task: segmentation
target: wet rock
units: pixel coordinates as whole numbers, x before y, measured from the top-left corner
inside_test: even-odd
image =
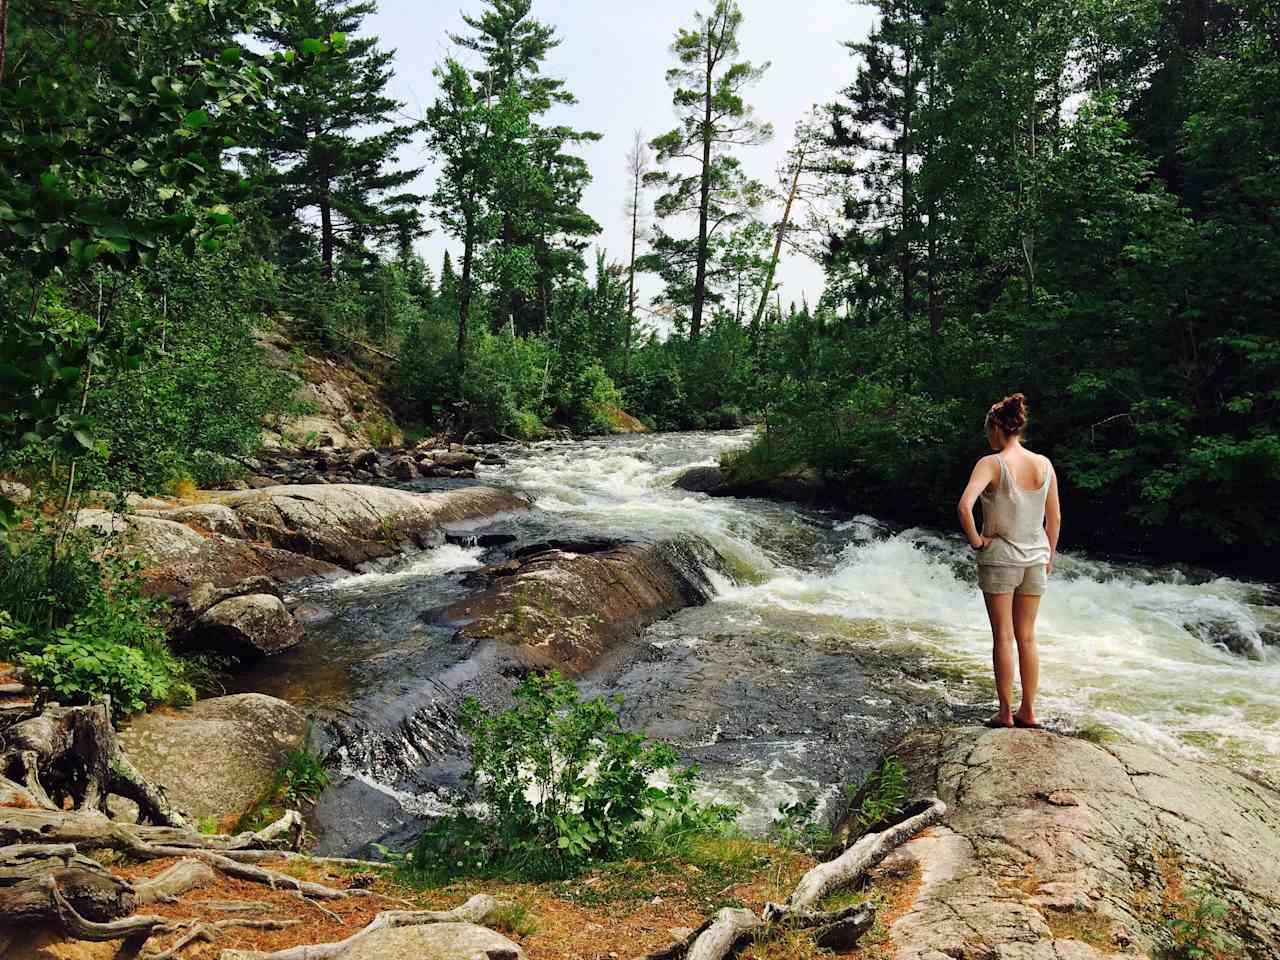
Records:
[[[1196,620],[1185,624],[1186,629],[1199,639],[1212,645],[1221,647],[1239,656],[1254,660],[1262,660],[1264,656],[1264,646],[1268,639],[1252,623],[1228,618]]]
[[[304,637],[303,631],[278,597],[266,593],[234,597],[217,603],[200,615],[191,633],[191,642],[199,647],[244,658],[275,654],[298,644]]]
[[[196,584],[186,598],[186,606],[194,616],[198,616],[217,604],[234,597],[255,594],[268,594],[280,598],[280,591],[278,585],[265,576],[254,576],[228,587],[218,587],[208,582]]]
[[[691,492],[709,493],[720,489],[726,482],[724,471],[719,466],[697,466],[688,470],[675,480],[673,484],[675,488]]]
[[[909,909],[891,925],[895,956],[904,960],[968,956],[974,930],[980,930],[990,956],[1032,958],[1131,956],[1129,942],[1148,952],[1164,933],[1165,900],[1184,901],[1194,889],[1210,889],[1231,908],[1226,922],[1251,956],[1274,956],[1280,949],[1280,793],[1218,765],[1163,756],[1136,744],[1114,743],[1102,746],[1041,731],[953,728],[914,734],[893,751],[906,762],[917,794],[936,794],[950,805],[944,824],[906,844],[898,853],[920,867],[922,882]],[[1065,913],[1100,933],[1094,947],[1055,933]]]
[[[464,534],[446,533],[446,543],[467,548],[475,548],[490,549],[495,547],[504,546],[514,542],[519,538],[512,534]]]
[[[343,960],[524,960],[525,954],[519,946],[505,937],[485,927],[462,923],[436,923],[427,925],[380,929],[364,938],[343,952]]]
[[[164,787],[171,801],[194,817],[238,817],[251,808],[268,786],[288,751],[299,749],[306,739],[307,721],[301,712],[286,702],[259,694],[241,694],[200,701],[185,710],[149,713],[131,720],[121,732],[121,739],[128,756],[145,776]]]
[[[642,628],[685,607],[705,603],[713,593],[703,565],[716,562],[713,550],[701,541],[682,539],[647,545],[626,545],[587,554],[554,549],[515,558],[504,567],[490,568],[483,576],[491,582],[485,594],[450,605],[444,613],[449,620],[466,622],[457,635],[459,639],[491,638],[518,647],[528,664],[581,673],[617,643],[635,637]]]

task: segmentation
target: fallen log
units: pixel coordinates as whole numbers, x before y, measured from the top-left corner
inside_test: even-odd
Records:
[[[134,912],[137,900],[133,886],[95,864],[94,870],[78,865],[60,869],[42,871],[28,879],[0,887],[0,915],[6,923],[21,924],[39,921],[60,920],[63,912],[59,900],[80,917],[102,922],[117,920]]]
[[[761,920],[752,911],[736,908],[724,908],[719,911],[711,924],[693,942],[687,954],[687,960],[720,960],[742,948],[763,926]]]
[[[293,843],[302,822],[300,814],[290,811],[262,831],[231,836],[202,834],[187,828],[133,824],[114,821],[97,811],[68,811],[21,808],[0,808],[0,844],[16,844],[71,843],[81,851],[112,849],[124,852],[140,844],[188,851],[201,849],[233,854],[238,851],[264,847],[274,843]],[[180,858],[186,853],[171,854]]]
[[[775,923],[791,912],[808,910],[830,892],[856,883],[873,867],[882,861],[890,852],[928,827],[940,821],[946,812],[946,805],[941,800],[934,798],[912,805],[904,819],[880,832],[866,835],[858,840],[836,859],[816,866],[805,874],[790,897],[784,905],[767,904],[765,918]]]
[[[344,940],[327,944],[298,946],[270,953],[236,950],[222,950],[219,960],[332,960],[376,931],[382,929],[448,922],[482,924],[496,911],[503,906],[502,902],[489,895],[476,895],[458,907],[443,911],[381,911],[366,927]]]

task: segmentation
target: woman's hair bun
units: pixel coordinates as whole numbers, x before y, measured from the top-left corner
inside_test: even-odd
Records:
[[[992,405],[988,415],[988,423],[992,423],[999,427],[1005,434],[1012,436],[1021,434],[1026,430],[1029,420],[1029,411],[1025,396],[1021,393],[1015,393]]]

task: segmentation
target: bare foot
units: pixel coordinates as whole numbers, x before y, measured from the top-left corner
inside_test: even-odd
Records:
[[[1008,712],[999,712],[984,724],[990,728],[1012,728],[1015,724],[1014,718],[1012,714]]]

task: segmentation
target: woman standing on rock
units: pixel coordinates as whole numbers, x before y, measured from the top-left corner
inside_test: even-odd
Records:
[[[977,557],[980,588],[983,592],[993,634],[993,662],[1000,711],[986,725],[992,727],[1039,727],[1033,707],[1040,676],[1034,624],[1056,551],[1061,525],[1058,481],[1049,459],[1026,450],[1022,442],[1029,422],[1025,396],[1019,392],[991,406],[986,418],[987,439],[995,453],[978,460],[958,506],[961,527]],[[1021,705],[1015,712],[1012,707],[1015,642],[1022,689]],[[972,510],[980,497],[983,505],[983,530],[979,535]]]

